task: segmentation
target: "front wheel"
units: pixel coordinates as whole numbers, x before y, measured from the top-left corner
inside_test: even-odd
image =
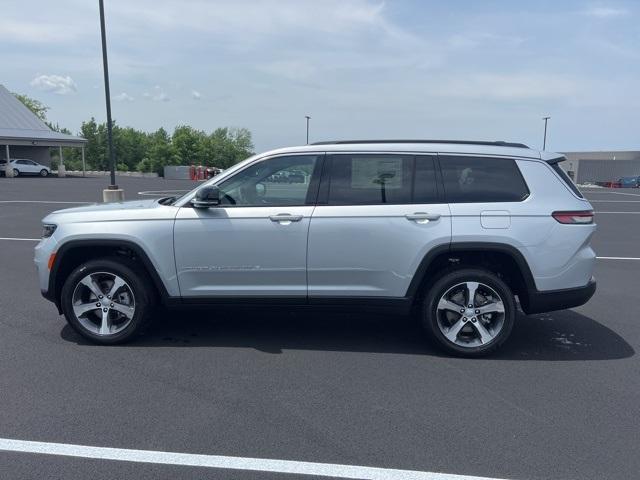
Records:
[[[508,338],[514,325],[516,309],[514,297],[509,287],[494,273],[479,269],[460,269],[444,275],[433,284],[426,296],[423,309],[423,322],[426,329],[447,352],[460,356],[473,357],[486,355],[498,349]]]
[[[49,173],[46,169],[42,169],[40,172],[40,176],[42,177],[46,177],[50,174]]]
[[[61,294],[61,303],[63,312],[70,326],[82,336],[97,344],[114,344],[126,342],[141,333],[148,322],[152,307],[152,293],[146,285],[144,272],[131,262],[117,258],[106,258],[90,261],[79,266],[71,273],[65,282]]]
[[[13,175],[14,177],[18,177],[20,173],[18,169],[13,169]]]

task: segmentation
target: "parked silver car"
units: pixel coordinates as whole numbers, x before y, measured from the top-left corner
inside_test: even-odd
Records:
[[[386,309],[407,313],[417,310],[427,331],[446,351],[463,356],[478,356],[495,350],[508,338],[516,317],[516,298],[526,314],[574,307],[586,303],[596,290],[592,275],[596,256],[589,244],[595,228],[592,207],[558,165],[563,155],[535,151],[521,144],[498,142],[430,141],[338,141],[276,150],[247,159],[181,197],[79,207],[54,212],[44,219],[44,234],[34,253],[43,295],[54,302],[76,332],[93,341],[107,345],[128,340],[143,330],[157,305],[236,304],[334,305],[339,308]],[[275,177],[301,175],[303,182],[275,182]]]
[[[28,159],[10,159],[9,163],[10,167],[13,171],[13,176],[26,175],[38,175],[44,177],[46,177],[51,174],[51,169],[32,160]],[[0,160],[0,173],[4,175],[6,173],[7,165],[6,159]]]

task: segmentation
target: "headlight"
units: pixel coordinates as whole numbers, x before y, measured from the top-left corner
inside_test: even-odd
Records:
[[[44,224],[43,226],[42,237],[44,238],[48,238],[52,236],[55,231],[57,227],[57,225],[53,224]]]

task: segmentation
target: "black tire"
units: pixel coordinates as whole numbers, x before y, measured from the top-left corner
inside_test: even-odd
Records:
[[[495,351],[507,340],[511,333],[515,322],[516,308],[514,296],[509,286],[495,274],[487,270],[471,268],[462,268],[445,274],[434,282],[426,293],[422,311],[422,323],[427,332],[437,341],[438,345],[448,353],[463,357],[478,357],[487,355]],[[478,282],[491,289],[499,296],[504,308],[504,318],[498,313],[499,317],[495,317],[491,314],[482,318],[498,318],[501,323],[500,329],[491,340],[480,345],[476,345],[470,341],[469,346],[465,344],[465,339],[457,336],[455,340],[465,345],[461,345],[447,338],[440,327],[438,315],[443,315],[443,311],[438,312],[438,305],[442,297],[457,286],[466,282]],[[466,319],[469,326],[464,328],[471,332],[469,338],[480,336],[477,327],[473,325],[480,321],[480,316]],[[455,322],[455,314],[445,314],[452,316]],[[463,318],[464,313],[456,312]],[[477,308],[474,301],[473,312]],[[460,305],[461,310],[468,305]],[[470,319],[474,319],[472,324]],[[461,334],[465,333],[461,330]]]
[[[42,169],[40,172],[40,176],[43,177],[47,177],[49,174],[47,170],[46,169]]]
[[[133,339],[144,332],[151,320],[155,300],[154,291],[149,288],[150,282],[146,273],[135,263],[124,258],[114,257],[109,257],[89,261],[74,269],[64,283],[61,294],[61,303],[62,309],[68,323],[77,333],[94,343],[105,345],[110,345],[124,343]],[[91,331],[83,325],[74,312],[73,303],[74,291],[82,279],[93,273],[102,272],[119,276],[125,281],[133,296],[135,308],[133,315],[126,327],[117,333],[109,334],[99,334]]]
[[[19,170],[17,169],[13,169],[13,175],[14,177],[18,177],[20,174]]]

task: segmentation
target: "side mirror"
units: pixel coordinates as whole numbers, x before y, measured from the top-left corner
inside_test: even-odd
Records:
[[[206,186],[198,190],[195,197],[191,202],[194,208],[208,208],[220,205],[220,192],[219,187],[215,186]]]

